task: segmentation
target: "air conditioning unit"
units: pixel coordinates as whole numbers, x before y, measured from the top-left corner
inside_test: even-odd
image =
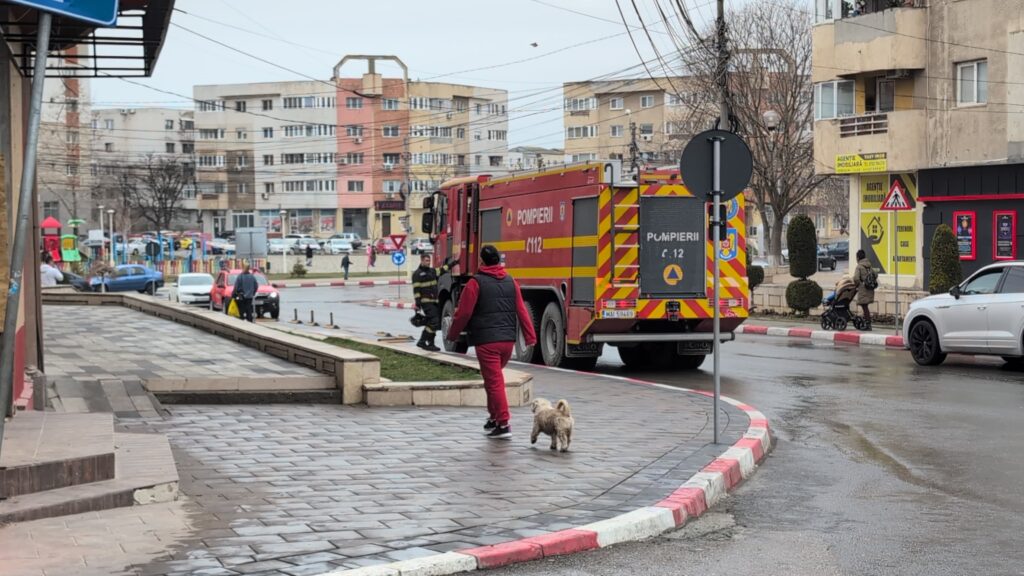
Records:
[[[129,109],[120,109],[120,114],[125,115],[126,115],[129,113]]]
[[[361,144],[363,140],[362,137],[358,137],[358,136],[354,138],[354,143],[357,144]]]
[[[129,109],[129,114],[135,114],[136,112],[136,110],[134,109]]]
[[[385,198],[389,200],[394,199],[395,195],[395,193],[393,192],[386,192],[385,194]]]
[[[383,167],[384,171],[389,172],[391,172],[393,170],[394,166],[393,164],[384,164]]]
[[[452,118],[453,114],[452,112],[448,112],[446,115],[446,118],[450,120]]]
[[[261,195],[262,200],[268,200],[269,198],[269,194],[266,192],[262,192]]]
[[[886,79],[902,79],[910,77],[911,72],[907,69],[895,69],[887,71],[885,75]]]
[[[653,139],[653,135],[651,134],[641,134],[640,136],[641,140],[648,142],[652,141]]]
[[[348,163],[348,161],[346,157],[342,157],[338,158],[338,164],[341,165],[347,165]]]

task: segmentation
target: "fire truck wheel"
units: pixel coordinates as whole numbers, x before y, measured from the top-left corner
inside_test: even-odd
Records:
[[[592,371],[595,369],[598,359],[597,357],[581,357],[577,358],[571,358],[567,359],[568,366],[572,369],[587,372]]]
[[[560,307],[557,302],[551,302],[545,308],[542,316],[538,340],[545,365],[561,367],[566,363],[565,350],[565,329]]]
[[[514,352],[514,356],[517,361],[529,363],[542,363],[540,347],[536,345],[526,347],[523,335],[522,330],[517,330],[517,338],[515,342]],[[532,321],[535,333],[538,331],[538,325],[539,325],[534,307],[530,302],[524,300],[524,304],[528,314]]]
[[[676,355],[674,359],[674,365],[677,369],[688,370],[696,370],[701,366],[707,357],[706,355]]]
[[[639,370],[644,368],[648,357],[646,350],[643,345],[636,345],[632,346],[617,346],[619,356],[623,363],[627,368]]]
[[[445,338],[452,323],[454,315],[454,305],[451,300],[447,300],[444,305],[442,312],[441,330],[443,349],[448,352],[454,352],[464,354],[468,351],[468,344],[461,342],[451,342]]]

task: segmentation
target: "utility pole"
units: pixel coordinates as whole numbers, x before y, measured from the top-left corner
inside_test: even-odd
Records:
[[[717,55],[716,78],[719,90],[719,129],[726,130],[730,121],[730,112],[727,94],[728,90],[727,80],[729,55],[728,50],[724,6],[724,0],[717,0],[716,39]]]
[[[639,173],[640,171],[638,155],[639,157],[639,147],[637,143],[637,128],[636,123],[631,120],[629,125],[630,129],[631,137],[629,149],[631,160],[631,171],[634,176],[634,181],[639,182]]]

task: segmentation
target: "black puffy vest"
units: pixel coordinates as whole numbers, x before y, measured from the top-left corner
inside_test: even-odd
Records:
[[[517,336],[516,287],[514,280],[508,275],[501,279],[482,273],[474,277],[479,286],[479,293],[476,305],[469,323],[469,344],[475,346],[495,342],[514,342]]]

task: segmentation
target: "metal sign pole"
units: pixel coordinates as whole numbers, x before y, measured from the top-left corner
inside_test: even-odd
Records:
[[[713,310],[713,377],[714,381],[713,416],[714,433],[713,438],[715,444],[719,444],[719,421],[720,381],[720,308],[719,304],[720,272],[721,221],[719,222],[722,195],[721,186],[721,138],[712,138],[713,152],[713,185],[712,189],[713,203],[713,262],[713,296],[712,300]]]
[[[2,445],[4,419],[7,415],[13,390],[15,334],[17,326],[25,256],[28,238],[31,229],[29,221],[36,166],[40,119],[52,18],[51,13],[38,11],[36,50],[33,72],[29,116],[18,207],[18,214],[11,251],[11,265],[3,331],[0,343],[0,426],[0,445]]]
[[[893,255],[893,263],[895,275],[895,303],[894,324],[895,334],[899,336],[900,330],[900,311],[899,288],[899,261],[898,256],[899,242],[898,238],[899,226],[898,219],[901,212],[897,211],[893,213],[895,233],[893,235],[894,246]]]

